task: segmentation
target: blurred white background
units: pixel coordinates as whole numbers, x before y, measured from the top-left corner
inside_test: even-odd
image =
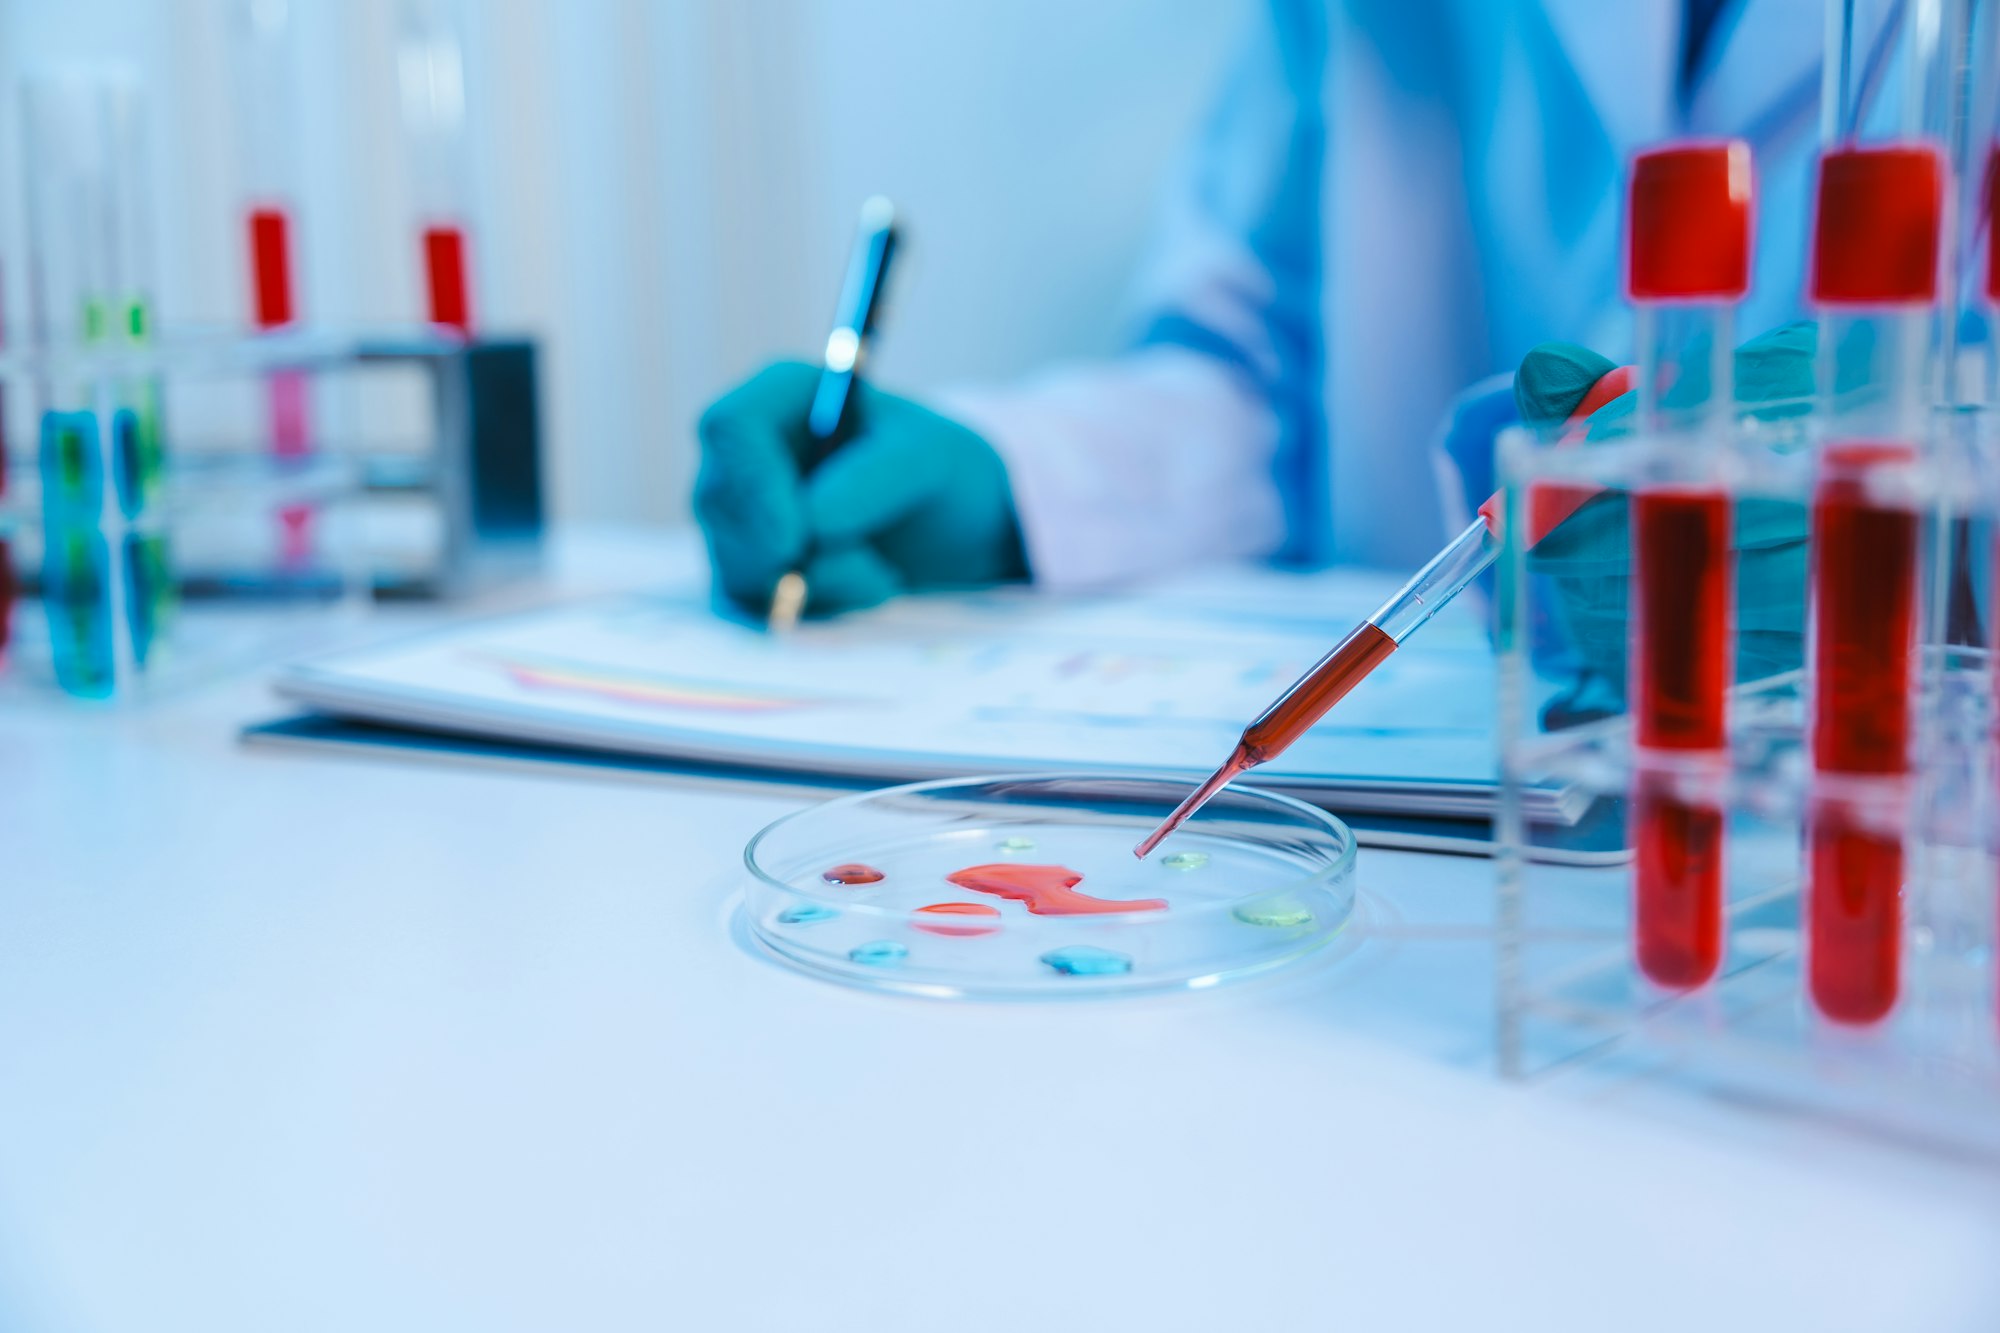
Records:
[[[886,192],[902,206],[912,238],[875,366],[887,385],[921,390],[946,382],[1016,375],[1049,358],[1112,350],[1123,334],[1123,296],[1169,164],[1201,114],[1249,18],[1252,0],[460,0],[470,131],[475,317],[485,330],[534,332],[545,340],[544,406],[555,513],[562,518],[684,523],[696,414],[713,395],[775,353],[808,354],[823,338],[858,202]],[[10,331],[22,328],[19,79],[30,71],[114,60],[136,68],[152,93],[151,155],[161,322],[248,324],[240,134],[228,30],[237,0],[0,0],[0,55],[9,90],[0,114],[1,256]],[[298,120],[301,304],[309,320],[369,324],[417,319],[421,304],[410,173],[401,138],[395,62],[400,0],[290,0]]]

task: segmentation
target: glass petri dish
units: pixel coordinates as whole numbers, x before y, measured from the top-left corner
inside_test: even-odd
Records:
[[[1354,911],[1355,842],[1342,821],[1299,800],[1231,785],[1142,863],[1131,848],[1186,795],[1187,783],[1078,773],[929,781],[844,797],[781,818],[753,837],[744,854],[752,878],[744,906],[751,935],[779,959],[809,974],[866,988],[943,997],[998,999],[1062,998],[1202,987],[1269,971],[1307,956],[1340,933]]]

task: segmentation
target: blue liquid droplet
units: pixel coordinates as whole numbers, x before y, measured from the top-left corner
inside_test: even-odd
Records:
[[[838,916],[838,912],[829,908],[813,904],[805,904],[787,909],[779,914],[776,919],[779,923],[789,925],[801,925],[812,924],[832,919]]]
[[[1208,864],[1210,858],[1207,853],[1196,851],[1185,851],[1171,854],[1162,859],[1161,864],[1168,868],[1184,871],[1198,870]]]
[[[1051,951],[1040,956],[1039,961],[1061,974],[1071,976],[1103,976],[1123,974],[1132,970],[1132,959],[1125,955],[1092,946],[1071,946]]]
[[[906,945],[892,941],[874,941],[857,946],[849,951],[849,957],[852,961],[866,965],[884,967],[893,966],[903,961],[909,955]]]

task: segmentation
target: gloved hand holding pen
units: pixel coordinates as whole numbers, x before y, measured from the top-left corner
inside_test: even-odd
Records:
[[[706,536],[718,592],[751,614],[769,606],[777,580],[803,560],[809,590],[806,614],[824,616],[873,606],[903,591],[977,586],[1025,578],[1026,562],[1006,470],[997,452],[979,434],[909,399],[859,384],[851,433],[842,447],[806,476],[805,462],[815,445],[806,423],[820,371],[811,365],[790,361],[771,364],[715,402],[700,421],[701,462],[694,493],[694,510]]]

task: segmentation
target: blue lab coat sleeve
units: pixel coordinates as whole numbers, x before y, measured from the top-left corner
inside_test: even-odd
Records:
[[[1039,583],[1073,587],[1108,583],[1202,559],[1302,552],[1323,520],[1325,485],[1321,403],[1319,204],[1324,147],[1320,92],[1326,51],[1324,8],[1313,0],[1274,0],[1175,179],[1137,289],[1135,334],[1126,353],[1099,363],[1061,368],[1017,387],[947,394],[942,406],[993,441],[1007,462],[1033,574]]]

